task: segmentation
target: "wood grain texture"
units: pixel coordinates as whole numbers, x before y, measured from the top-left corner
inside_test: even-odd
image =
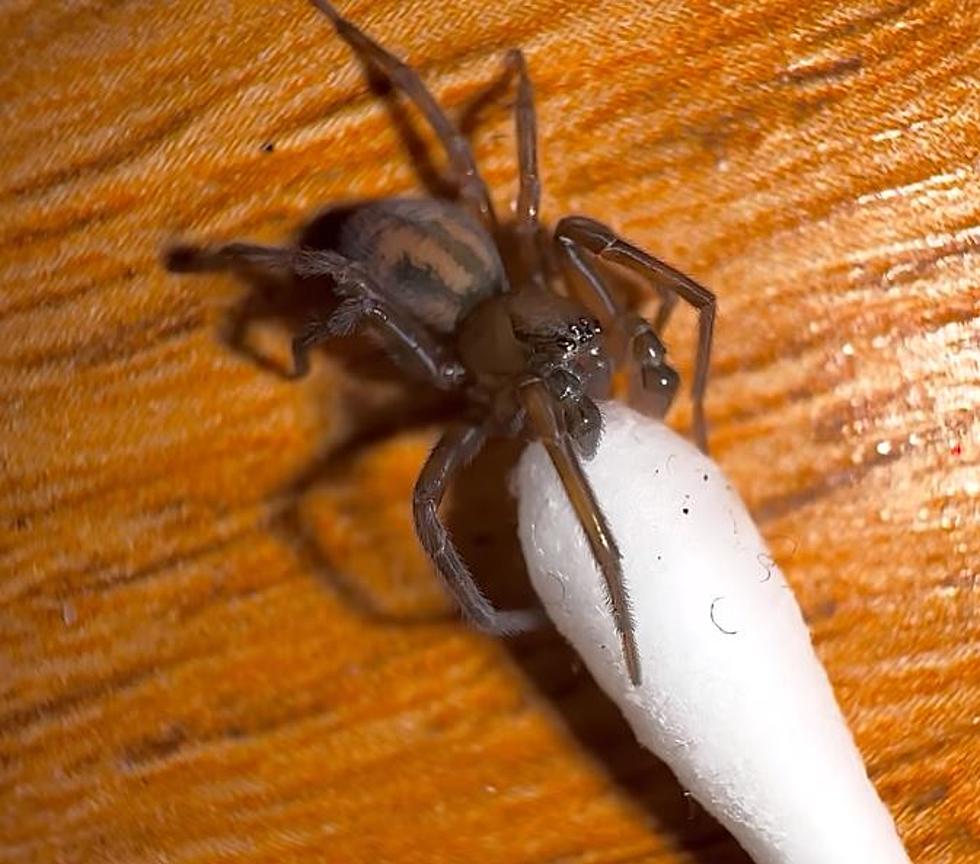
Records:
[[[663,767],[645,754],[554,632],[504,645],[457,624],[410,531],[409,490],[448,408],[402,383],[369,344],[357,339],[319,353],[310,379],[285,383],[269,368],[286,360],[289,324],[311,299],[257,290],[226,276],[178,278],[160,268],[160,252],[173,240],[286,239],[325,203],[415,191],[436,170],[405,144],[417,118],[371,92],[352,53],[303,1],[6,0],[0,7],[0,467],[0,771],[0,859],[6,862],[170,861],[487,862],[745,862],[734,843],[690,803]],[[980,517],[980,256],[980,9],[957,0],[567,2],[350,0],[344,11],[420,68],[442,101],[466,121],[499,207],[514,195],[515,159],[506,96],[468,109],[500,75],[505,48],[524,47],[538,93],[546,218],[574,211],[600,217],[718,291],[720,311],[708,406],[714,452],[754,510],[798,594],[857,740],[917,864],[980,863]],[[499,448],[474,465],[452,504],[452,525],[481,577],[505,603],[526,597],[504,474],[514,448]],[[243,301],[257,364],[221,339]],[[671,325],[670,348],[689,378],[693,315]]]

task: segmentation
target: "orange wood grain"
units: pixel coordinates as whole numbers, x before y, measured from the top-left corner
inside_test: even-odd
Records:
[[[372,93],[350,51],[302,0],[141,2],[7,0],[0,9],[0,540],[0,805],[0,860],[7,862],[168,861],[489,862],[744,862],[736,846],[632,740],[623,723],[553,632],[504,645],[458,624],[412,534],[408,504],[413,479],[448,409],[402,382],[361,339],[318,353],[311,378],[291,384],[266,367],[286,360],[289,324],[311,298],[252,295],[252,304],[280,314],[247,327],[248,345],[270,364],[259,365],[226,344],[227,315],[252,289],[229,277],[176,278],[160,268],[160,252],[174,240],[285,239],[328,202],[415,191],[433,169],[405,146],[415,118]],[[980,614],[977,609],[980,544],[980,256],[980,9],[958,0],[568,2],[351,0],[343,9],[420,68],[443,102],[468,121],[480,163],[501,207],[514,195],[515,159],[506,97],[467,110],[500,75],[505,48],[524,47],[538,93],[545,217],[578,210],[605,220],[718,291],[720,310],[708,408],[715,454],[751,505],[808,614],[815,640],[874,778],[917,864],[980,863]],[[499,447],[477,462],[457,491],[449,517],[468,557],[502,603],[526,598],[505,476],[515,448]],[[693,319],[681,313],[668,340],[688,378]],[[690,412],[681,404],[671,420],[684,427]]]

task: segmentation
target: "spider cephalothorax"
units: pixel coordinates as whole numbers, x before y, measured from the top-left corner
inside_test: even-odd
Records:
[[[664,416],[676,391],[678,382],[659,336],[679,296],[699,311],[699,340],[692,391],[695,439],[706,449],[706,427],[703,406],[714,314],[714,297],[708,290],[591,219],[578,216],[561,219],[549,241],[538,221],[540,183],[537,175],[536,124],[530,80],[521,51],[507,54],[508,69],[518,78],[516,116],[520,181],[514,232],[517,242],[515,267],[506,268],[500,252],[502,238],[493,207],[468,145],[414,71],[337,13],[327,0],[312,0],[349,44],[417,106],[444,147],[458,187],[458,202],[435,199],[386,199],[348,208],[330,248],[267,247],[239,242],[212,249],[183,249],[169,260],[174,270],[204,270],[245,265],[279,269],[300,278],[329,277],[342,303],[326,320],[317,319],[292,341],[296,375],[306,373],[311,346],[364,325],[379,335],[399,363],[437,388],[465,392],[475,414],[485,419],[451,426],[429,457],[414,491],[414,518],[419,539],[467,617],[489,633],[513,633],[529,627],[539,618],[534,611],[497,611],[484,596],[458,554],[438,514],[438,506],[455,471],[473,457],[491,434],[520,434],[543,441],[580,522],[606,584],[630,677],[638,684],[640,671],[618,549],[581,465],[594,454],[603,424],[597,401],[610,397],[611,366],[609,332],[632,373],[633,391],[653,416]],[[628,267],[651,282],[662,298],[653,326],[623,305],[608,289],[594,263],[595,258]],[[558,266],[564,289],[555,291],[552,271]],[[508,268],[521,276],[508,279]]]

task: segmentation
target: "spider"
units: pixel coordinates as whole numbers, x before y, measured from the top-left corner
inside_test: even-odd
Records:
[[[399,366],[437,388],[463,393],[473,418],[448,428],[428,458],[415,485],[412,515],[419,540],[466,617],[479,629],[499,636],[523,632],[539,623],[536,610],[497,610],[483,594],[453,544],[437,510],[454,473],[477,455],[490,436],[523,436],[542,440],[582,527],[606,586],[629,677],[636,686],[641,678],[630,605],[623,583],[620,551],[582,467],[595,453],[603,421],[596,401],[611,397],[612,352],[629,364],[635,396],[643,398],[645,412],[663,419],[679,385],[660,336],[679,297],[697,310],[699,326],[692,391],[694,439],[707,451],[707,430],[703,407],[715,311],[715,295],[692,279],[620,237],[600,222],[580,215],[561,218],[550,239],[539,222],[540,180],[538,176],[536,114],[524,53],[515,49],[506,54],[507,73],[517,78],[515,117],[519,173],[512,255],[503,255],[504,235],[468,144],[415,71],[338,13],[327,0],[311,0],[354,51],[416,106],[445,150],[457,198],[381,199],[350,208],[331,248],[265,246],[240,242],[186,251],[168,265],[179,272],[263,267],[301,279],[328,278],[341,302],[329,317],[313,320],[292,340],[293,377],[307,374],[311,347],[364,326],[379,336]],[[662,300],[653,325],[624,306],[606,286],[594,259],[623,266],[648,279]],[[616,352],[607,350],[606,330],[615,338]]]

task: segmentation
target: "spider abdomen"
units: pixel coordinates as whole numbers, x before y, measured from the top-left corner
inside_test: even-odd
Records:
[[[365,204],[353,210],[339,231],[336,251],[365,265],[389,300],[438,333],[446,335],[453,333],[459,321],[480,301],[502,290],[505,276],[502,263],[490,235],[468,212],[450,202],[439,200],[387,199]]]

